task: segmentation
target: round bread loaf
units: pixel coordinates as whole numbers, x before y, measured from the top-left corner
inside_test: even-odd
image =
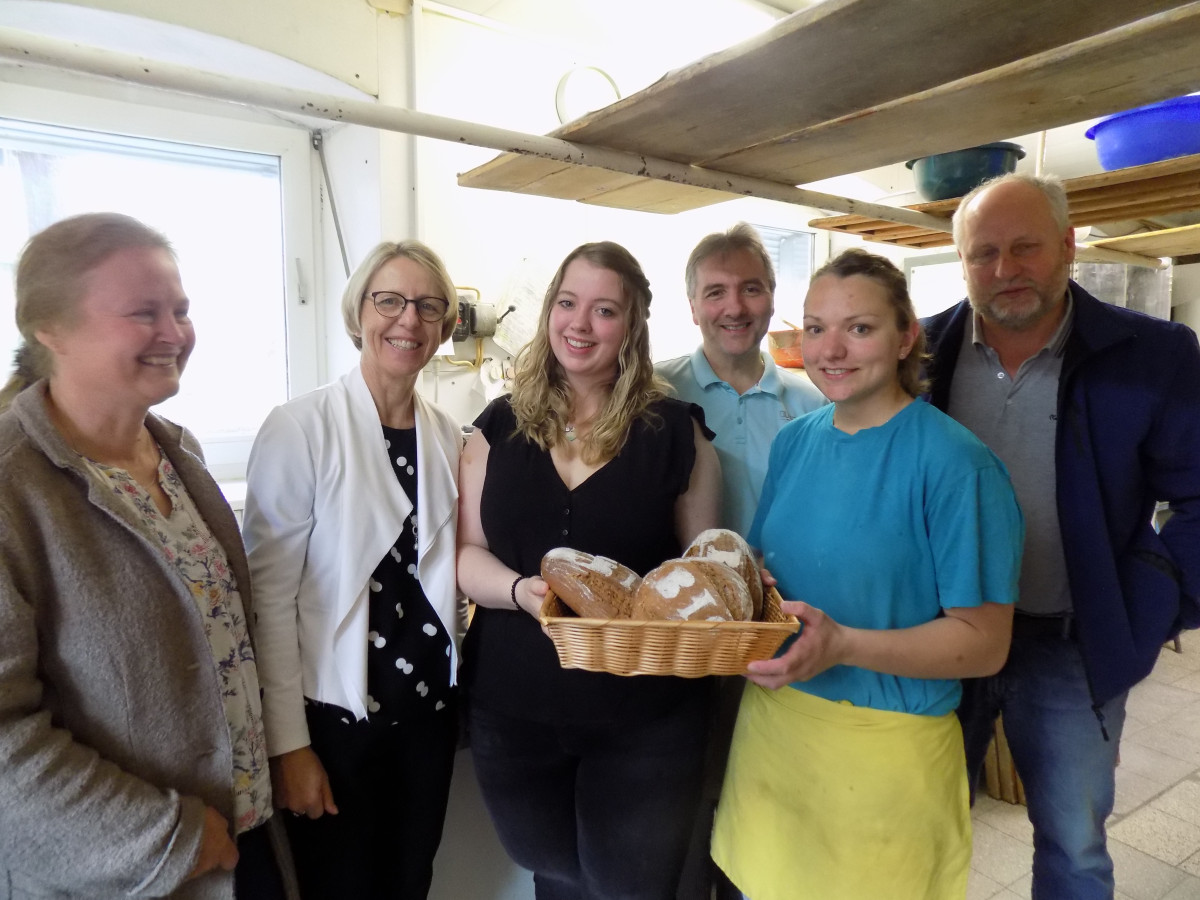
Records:
[[[563,603],[578,615],[585,618],[629,618],[634,593],[640,581],[638,573],[611,559],[564,547],[553,549],[544,555],[541,565],[541,576]]]
[[[752,549],[739,533],[726,529],[710,529],[700,533],[683,554],[685,558],[698,558],[719,562],[735,570],[746,583],[752,603],[752,612],[746,619],[761,620],[764,597],[764,590],[757,558]]]
[[[646,575],[634,595],[631,617],[637,620],[725,621],[748,618],[752,607],[748,590],[743,580],[729,567],[714,561],[693,558],[668,560]]]

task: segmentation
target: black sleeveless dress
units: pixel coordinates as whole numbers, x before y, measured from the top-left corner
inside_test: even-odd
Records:
[[[642,574],[681,552],[675,528],[675,502],[687,489],[695,458],[693,417],[704,426],[701,408],[669,398],[653,404],[649,416],[636,422],[622,451],[572,491],[560,479],[548,452],[515,433],[515,418],[507,396],[492,402],[475,421],[490,446],[480,513],[490,552],[521,575],[538,575],[543,554],[561,545],[612,558]],[[710,690],[709,679],[686,679],[663,676],[626,677],[561,668],[552,643],[533,617],[522,611],[478,607],[465,639],[463,681],[469,703],[492,712],[544,722],[598,723],[647,721]]]

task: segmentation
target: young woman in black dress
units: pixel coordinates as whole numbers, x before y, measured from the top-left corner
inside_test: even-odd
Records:
[[[653,676],[626,677],[562,669],[536,618],[547,587],[538,574],[543,554],[562,545],[618,560],[642,574],[681,551],[701,530],[717,525],[720,469],[697,408],[668,398],[653,372],[648,341],[649,285],[636,260],[621,246],[605,242],[580,246],[566,258],[547,291],[536,336],[518,357],[512,395],[495,400],[478,418],[460,467],[459,585],[478,607],[463,648],[472,756],[486,803],[508,854],[534,873],[538,900],[615,897],[660,900],[673,899],[699,796],[710,686],[705,681]]]

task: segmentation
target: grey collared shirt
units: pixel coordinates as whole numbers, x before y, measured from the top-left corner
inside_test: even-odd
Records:
[[[949,413],[992,449],[1008,468],[1025,521],[1026,529],[1017,610],[1034,615],[1060,615],[1070,612],[1072,607],[1057,508],[1055,457],[1058,388],[1066,341],[1073,319],[1073,302],[1068,291],[1064,319],[1043,348],[1023,363],[1012,378],[1001,364],[997,353],[986,344],[979,314],[973,314],[973,328],[966,329],[950,390]]]

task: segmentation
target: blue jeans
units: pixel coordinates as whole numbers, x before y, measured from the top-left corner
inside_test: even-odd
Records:
[[[534,872],[536,900],[673,900],[700,801],[708,715],[706,703],[689,701],[651,721],[603,724],[538,723],[470,706],[468,716],[471,750],[484,800],[506,851],[517,864]]]
[[[1005,734],[1025,790],[1029,817],[1035,829],[1032,892],[1033,900],[1111,900],[1114,894],[1113,866],[1106,847],[1105,822],[1113,807],[1115,767],[1125,715],[1125,693],[1094,711],[1078,645],[1071,639],[1054,636],[1021,636],[1015,633],[1008,661],[1000,673],[988,678],[967,680],[958,713],[963,729],[971,787],[977,784],[997,713],[1003,713]]]

